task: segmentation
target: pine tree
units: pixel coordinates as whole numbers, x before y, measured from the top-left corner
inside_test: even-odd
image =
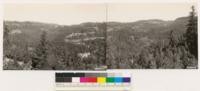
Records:
[[[186,32],[184,36],[185,38],[186,45],[187,45],[191,54],[193,54],[197,59],[198,57],[198,43],[197,28],[197,16],[196,15],[194,6],[192,6],[192,11],[190,13],[189,19]]]
[[[172,60],[168,60],[172,63],[169,64],[172,64],[172,68],[177,68],[179,64],[178,65],[179,55],[178,51],[179,47],[178,46],[179,42],[177,36],[174,32],[175,31],[171,30],[170,34],[169,37],[170,35],[169,39],[168,50],[171,52],[168,52],[172,54],[168,54],[170,55],[168,57]]]
[[[43,31],[40,39],[40,42],[36,48],[35,53],[35,55],[32,63],[32,67],[36,68],[37,69],[42,69],[44,67],[45,63],[47,63],[48,49],[48,42],[46,38],[47,38],[47,34],[46,31]]]
[[[165,65],[164,62],[163,56],[164,54],[163,50],[164,46],[164,41],[158,41],[157,45],[156,45],[153,53],[155,64],[157,69],[161,68]]]
[[[141,66],[143,68],[147,69],[151,68],[151,62],[148,57],[149,52],[148,51],[147,49],[143,50],[142,50],[139,56],[139,58],[137,62],[139,66]]]
[[[102,43],[100,40],[98,44],[100,44],[98,48],[99,53],[98,56],[103,60],[99,60],[101,61],[100,64],[105,65],[107,65],[106,59],[107,57],[107,23],[104,22],[104,23],[99,24],[98,27],[100,30],[101,34],[103,38],[103,39]]]
[[[3,51],[5,57],[8,57],[10,53],[10,44],[11,46],[10,41],[10,35],[9,37],[10,30],[9,30],[7,25],[4,23],[4,30],[3,34],[4,32],[3,37],[3,48],[4,46]]]
[[[169,43],[169,47],[172,48],[176,48],[178,43],[178,41],[173,30],[170,31]]]

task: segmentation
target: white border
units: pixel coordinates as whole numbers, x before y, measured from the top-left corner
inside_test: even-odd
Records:
[[[106,72],[128,72],[132,73],[133,77],[133,87],[132,91],[200,91],[199,85],[200,83],[200,73],[199,69],[190,69],[186,70],[182,69],[163,69],[159,70],[155,69],[134,69],[130,70],[128,69],[126,70],[107,70]],[[0,91],[54,91],[54,73],[57,72],[69,72],[67,71],[23,71],[25,70],[19,71],[2,71],[2,69],[0,69]],[[1,2],[8,3],[183,3],[196,2],[199,0],[145,0],[3,0],[5,1],[0,1],[0,21],[3,21],[3,3]],[[0,44],[1,51],[0,49],[0,60],[1,58],[0,64],[0,68],[2,68],[2,47],[2,42]],[[1,31],[0,35],[1,39],[0,41],[4,41],[3,40],[3,30],[2,22],[0,22]],[[93,71],[81,71],[84,72],[95,72]],[[198,13],[199,11],[200,6],[198,4]],[[81,72],[79,71],[68,71],[71,72]],[[199,37],[198,35],[198,43],[200,43]],[[199,23],[199,18],[198,21],[198,27],[200,26]],[[97,71],[99,72],[103,72],[105,71]],[[198,34],[199,35],[199,31]]]

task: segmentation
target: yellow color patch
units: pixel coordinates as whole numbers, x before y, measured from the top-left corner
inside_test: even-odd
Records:
[[[97,80],[98,83],[105,83],[106,82],[106,78],[104,77],[98,77]]]

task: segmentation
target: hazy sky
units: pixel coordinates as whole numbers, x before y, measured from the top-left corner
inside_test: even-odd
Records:
[[[190,7],[195,4],[193,3],[141,3],[134,3],[130,4],[126,3],[111,3],[106,5],[102,3],[96,4],[95,3],[89,4],[36,4],[31,4],[25,3],[27,4],[5,4],[4,9],[4,19],[6,20],[27,21],[34,21],[51,23],[64,24],[66,25],[77,24],[84,22],[99,22],[106,21],[106,15],[107,13],[107,21],[108,21],[131,22],[139,20],[148,19],[155,19],[172,20],[178,17],[185,16],[189,15]],[[107,6],[107,11],[108,11],[106,14],[106,6]]]

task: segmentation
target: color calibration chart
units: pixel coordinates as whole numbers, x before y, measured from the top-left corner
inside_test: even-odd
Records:
[[[132,81],[131,76],[130,74],[124,73],[68,73],[65,72],[61,73],[56,73],[55,76],[56,87],[56,91],[126,91],[130,90]]]

